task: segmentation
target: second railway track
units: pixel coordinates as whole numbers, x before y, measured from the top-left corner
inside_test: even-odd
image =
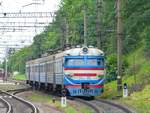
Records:
[[[6,105],[10,107],[6,107],[10,110],[6,110],[8,111],[3,113],[38,113],[38,109],[31,103],[19,97],[14,95],[7,92],[1,91],[0,94],[2,100],[3,98],[3,101],[6,101],[8,105]]]
[[[75,98],[75,100],[85,104],[89,106],[93,109],[93,113],[136,113],[136,112],[129,108],[123,105],[119,104],[115,102],[113,102],[109,100],[102,100],[104,99],[98,100],[89,100],[91,101],[79,98]]]
[[[100,109],[99,113],[136,113],[136,112],[131,110],[131,109],[127,107],[116,103],[109,100],[92,100],[91,99],[90,104],[94,104],[92,105]]]

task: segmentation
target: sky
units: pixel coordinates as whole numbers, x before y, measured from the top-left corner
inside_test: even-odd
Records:
[[[37,34],[41,33],[44,29],[44,27],[36,28],[38,27],[32,28],[26,28],[20,27],[8,32],[8,30],[4,27],[9,26],[30,26],[29,22],[33,23],[37,23],[35,25],[38,23],[43,23],[43,26],[48,25],[52,20],[52,18],[48,18],[44,17],[46,18],[0,18],[0,57],[0,63],[5,58],[8,48],[22,48],[22,47],[31,45],[33,41],[33,37]],[[6,13],[11,12],[9,13],[15,12],[19,13],[28,12],[54,12],[58,10],[60,2],[60,0],[0,0],[0,16]],[[17,31],[17,29],[27,29],[25,30],[21,30]]]

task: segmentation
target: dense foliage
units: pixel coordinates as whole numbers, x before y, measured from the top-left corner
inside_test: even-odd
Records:
[[[40,57],[40,55],[50,49],[61,47],[65,44],[65,40],[68,39],[70,44],[83,44],[84,33],[83,26],[84,28],[83,8],[85,4],[87,8],[87,35],[88,45],[96,45],[97,41],[96,40],[96,9],[97,5],[96,0],[62,0],[61,3],[60,8],[57,12],[57,14],[53,22],[48,26],[44,32],[34,37],[34,43],[29,47],[23,49],[10,56],[9,61],[9,67],[10,71],[17,70],[24,73],[25,63],[27,59]],[[150,20],[149,22],[150,14],[150,4],[149,0],[128,0],[122,1],[122,10],[123,28],[124,26],[123,38],[124,56],[132,52],[136,49],[142,46],[144,51],[145,56],[150,56]],[[116,66],[116,17],[115,0],[102,0],[101,7],[101,27],[102,49],[106,54],[108,58],[108,74],[112,76],[112,73],[116,76],[115,72]]]

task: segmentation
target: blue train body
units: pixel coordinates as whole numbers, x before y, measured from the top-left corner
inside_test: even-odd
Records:
[[[36,86],[43,86],[51,90],[59,90],[65,89],[70,96],[95,96],[100,95],[103,91],[103,86],[105,79],[105,71],[104,54],[101,50],[94,48],[82,47],[80,48],[74,48],[70,49],[57,53],[49,55],[48,55],[44,57],[29,61],[26,64],[26,70],[27,80],[29,84]]]

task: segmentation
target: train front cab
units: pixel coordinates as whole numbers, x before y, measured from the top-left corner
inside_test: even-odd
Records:
[[[105,78],[105,71],[104,60],[104,56],[65,56],[64,68],[64,83],[65,87],[69,93],[70,96],[88,96],[86,97],[96,96],[100,95],[103,91],[103,86]]]

